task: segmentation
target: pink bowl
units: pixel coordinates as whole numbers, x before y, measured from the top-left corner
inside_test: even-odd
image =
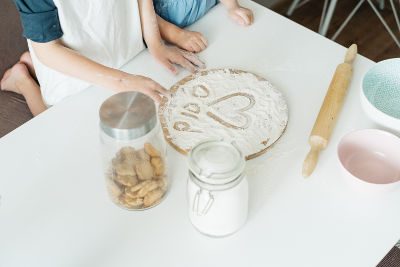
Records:
[[[338,146],[338,152],[339,160],[346,171],[352,176],[357,178],[362,181],[372,184],[378,184],[382,185],[395,183],[400,181],[400,138],[399,138],[392,134],[381,130],[371,129],[353,131],[343,137]]]

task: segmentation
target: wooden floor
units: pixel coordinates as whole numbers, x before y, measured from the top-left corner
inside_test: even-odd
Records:
[[[352,19],[336,41],[340,44],[347,47],[353,43],[357,43],[359,47],[359,53],[375,61],[379,61],[390,58],[396,57],[400,57],[400,50],[396,45],[380,21],[371,8],[368,3],[364,3],[361,8]],[[314,31],[318,31],[324,0],[310,0],[309,2],[297,9],[290,18],[296,22]],[[332,20],[330,29],[328,33],[328,37],[334,33],[359,1],[360,0],[339,0]],[[385,9],[381,13],[400,39],[400,33],[398,28],[388,2]],[[278,4],[272,7],[273,10],[284,15],[292,1],[288,0],[282,1]],[[400,13],[400,7],[398,4],[397,9]]]

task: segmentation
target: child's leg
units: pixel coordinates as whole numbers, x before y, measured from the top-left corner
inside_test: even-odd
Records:
[[[0,83],[1,90],[10,91],[23,95],[27,102],[29,108],[33,115],[35,116],[47,109],[42,98],[40,88],[38,84],[30,74],[27,66],[23,63],[19,62],[6,72],[3,77]]]

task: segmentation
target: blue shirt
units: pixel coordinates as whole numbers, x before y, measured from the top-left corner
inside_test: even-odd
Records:
[[[52,0],[14,0],[15,3],[20,14],[20,18],[22,23],[23,29],[23,33],[24,37],[33,41],[43,43],[55,40],[61,38],[63,34],[59,20],[57,8]]]

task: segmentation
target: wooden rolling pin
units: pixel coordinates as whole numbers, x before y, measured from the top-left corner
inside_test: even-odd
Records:
[[[305,178],[311,175],[315,168],[317,163],[320,151],[324,149],[327,145],[343,103],[352,75],[352,65],[357,53],[357,45],[353,44],[348,49],[345,58],[344,63],[340,64],[337,68],[328,90],[309,138],[309,142],[311,149],[306,158],[303,165],[303,169],[302,173]]]

